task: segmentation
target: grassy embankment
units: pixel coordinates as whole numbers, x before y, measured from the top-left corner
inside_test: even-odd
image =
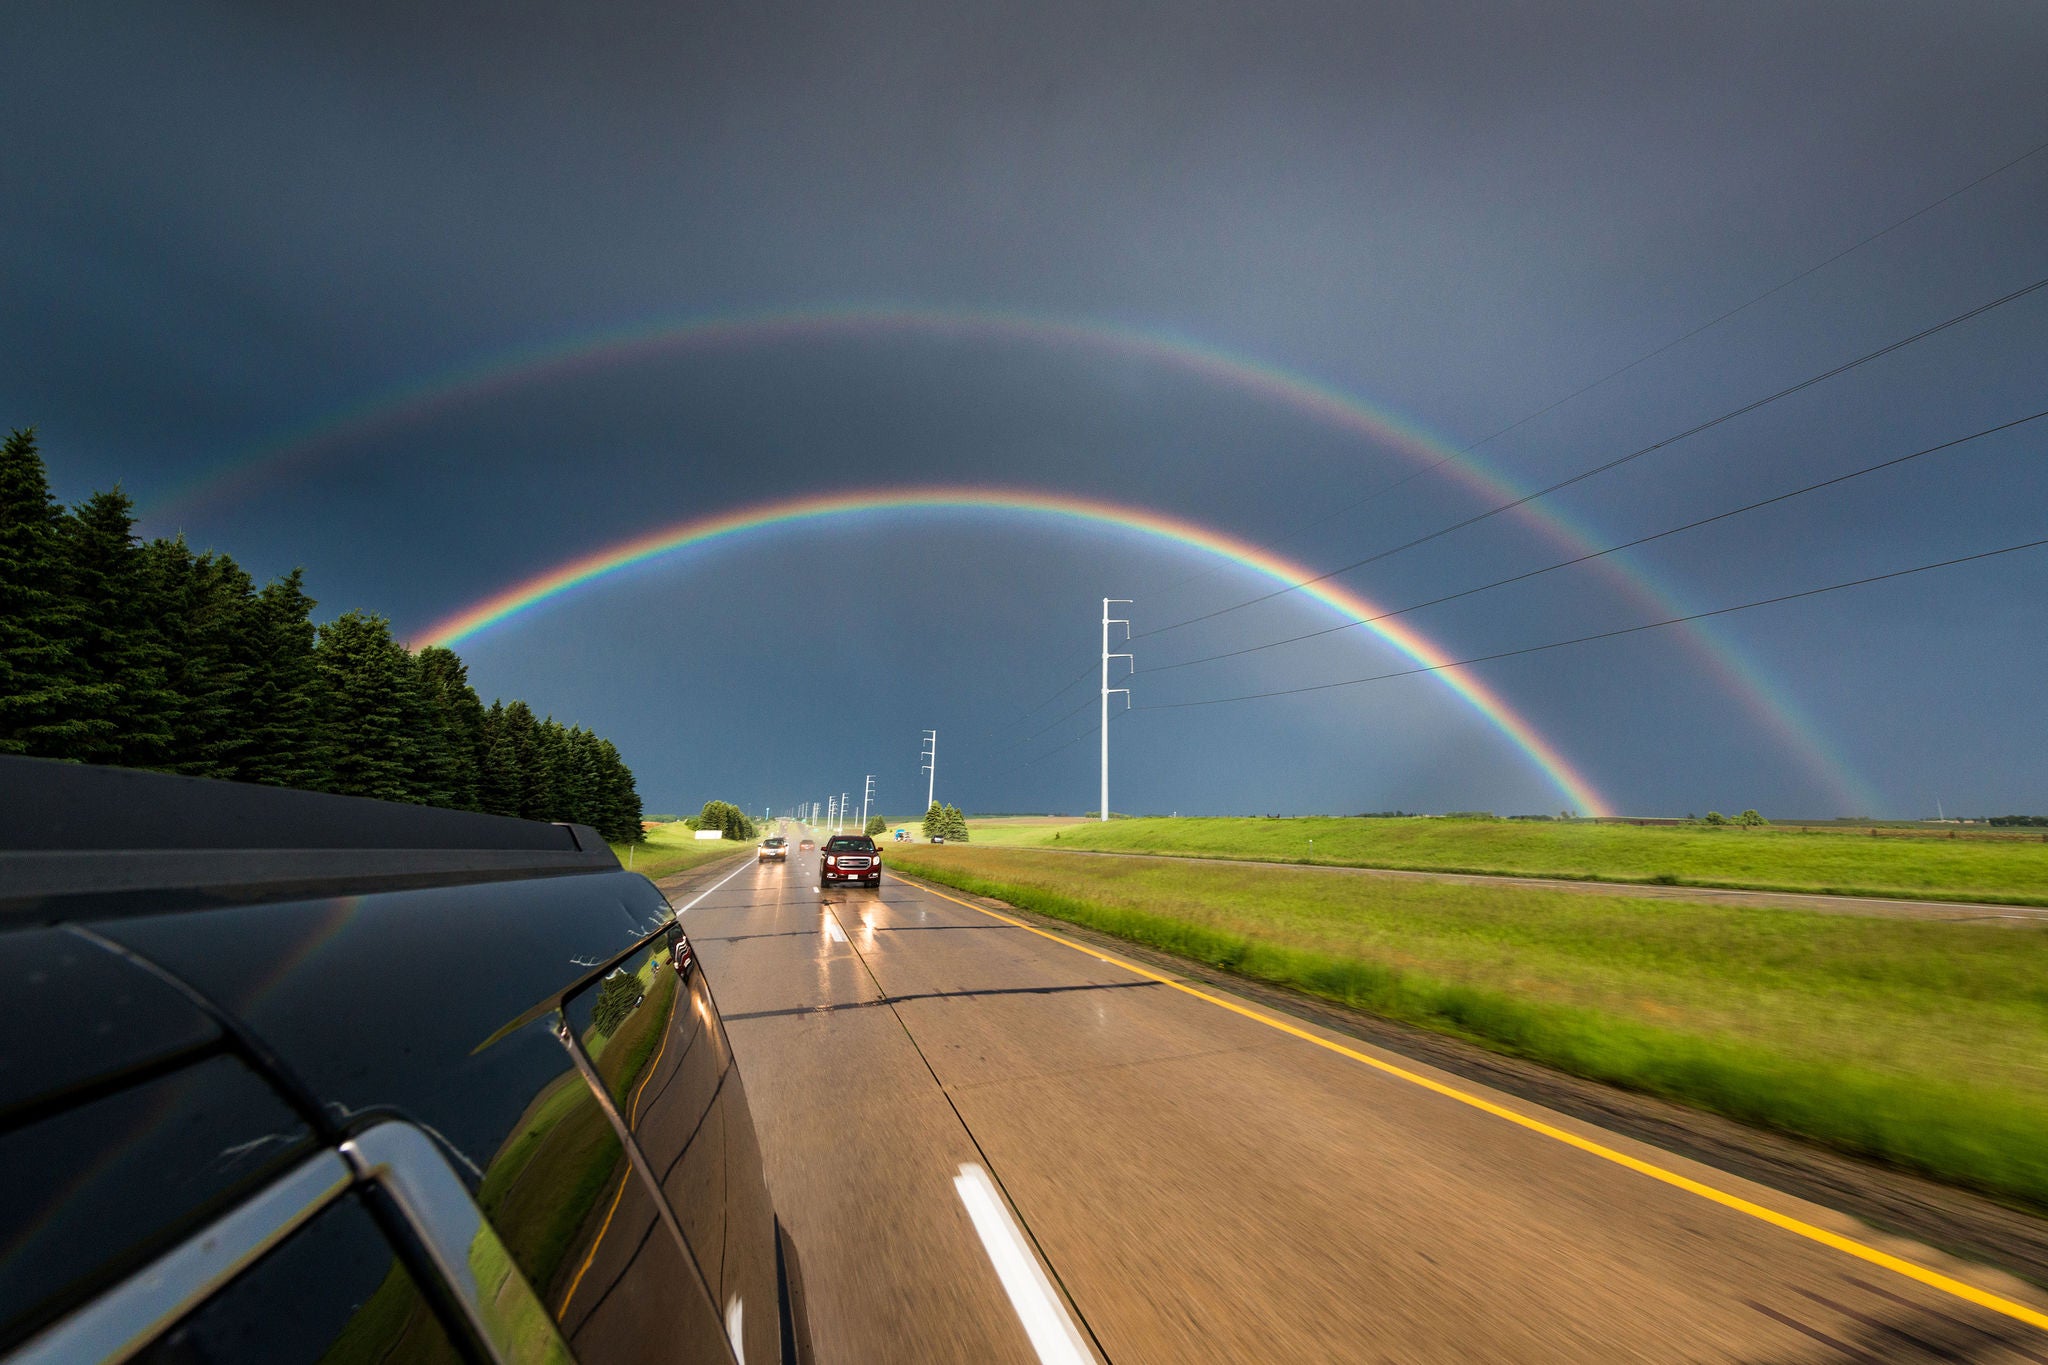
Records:
[[[1998,929],[1966,924],[1841,916],[1512,887],[1334,877],[1297,869],[1072,857],[1044,851],[966,845],[898,852],[894,868],[1341,1004],[1476,1041],[1577,1075],[1671,1098],[2048,1209],[2048,925]]]
[[[969,825],[977,845],[1036,846],[1280,862],[1311,861],[1317,864],[1676,885],[2048,905],[2048,843],[2022,840],[1976,842],[1964,839],[1877,837],[1849,830],[1646,827],[1543,822],[1307,817],[1290,819],[1138,818],[1109,821],[974,821]]]
[[[651,879],[659,879],[721,858],[753,850],[754,843],[728,840],[696,841],[694,831],[679,822],[655,826],[647,832],[646,840],[631,850],[631,870],[643,873]],[[624,866],[629,860],[628,845],[614,843],[611,847]]]

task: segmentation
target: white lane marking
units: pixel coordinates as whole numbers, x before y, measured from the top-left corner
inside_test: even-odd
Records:
[[[1068,1314],[1063,1303],[1011,1215],[988,1173],[978,1164],[963,1163],[953,1183],[1040,1361],[1050,1365],[1094,1365],[1096,1359]]]
[[[732,872],[676,911],[678,916],[692,908],[747,868],[748,864],[743,864]]]
[[[829,909],[825,909],[823,913],[826,932],[833,941],[843,944],[848,942],[848,938],[836,917]]]
[[[743,1331],[743,1301],[736,1296],[727,1306],[725,1325],[727,1334],[735,1359],[744,1365],[745,1357]]]

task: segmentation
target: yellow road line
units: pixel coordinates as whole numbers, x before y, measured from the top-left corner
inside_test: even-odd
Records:
[[[592,1242],[586,1257],[564,1294],[555,1316],[559,1319],[563,1316],[594,1260],[598,1250],[617,1212],[626,1189],[635,1175],[631,1161],[622,1144],[621,1156],[626,1159],[627,1165],[611,1206]],[[653,1061],[632,1095],[627,1124],[628,1140],[637,1120],[637,1109],[642,1093],[657,1071],[673,1029],[664,1026],[662,1041]],[[682,994],[683,984],[679,975],[675,999]],[[672,1011],[670,1023],[675,1019]]]
[[[1750,1201],[1341,1044],[1286,1021],[1194,987],[1091,946],[950,895],[920,880],[916,884],[931,894],[1130,971],[1221,1008],[1615,1164],[2005,1316],[2048,1332],[2048,1314],[1814,1225]]]

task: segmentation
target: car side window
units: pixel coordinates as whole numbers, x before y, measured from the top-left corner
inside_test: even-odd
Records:
[[[484,1168],[476,1201],[577,1358],[585,1361],[626,1360],[660,1363],[716,1359],[723,1331],[677,1237],[664,1225],[656,1199],[635,1169],[608,1115],[567,1051],[560,1075],[535,1096],[503,1145]],[[643,986],[614,973],[604,993],[607,1020],[631,1014],[639,1007]],[[560,1016],[552,1014],[532,1026],[566,1031]]]
[[[636,1142],[716,1303],[736,1357],[747,1362],[779,1359],[771,1215],[744,1199],[742,1218],[735,1220],[735,1193],[759,1185],[759,1160],[742,1100],[734,1118],[738,1079],[714,1004],[679,925],[674,925],[569,1000],[564,1008],[574,1037],[589,1059],[591,1073]],[[738,1147],[733,1124],[744,1126]]]
[[[371,1216],[355,1197],[347,1195],[133,1357],[139,1365],[419,1365],[459,1365],[465,1359],[403,1263],[395,1255]]]

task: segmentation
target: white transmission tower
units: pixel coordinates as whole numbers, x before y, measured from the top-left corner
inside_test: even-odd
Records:
[[[936,739],[937,731],[933,729],[922,732],[926,747],[921,749],[922,770],[928,775],[928,790],[927,811],[934,802],[936,762]]]
[[[1131,664],[1130,672],[1135,673],[1134,655],[1127,653],[1111,653],[1110,648],[1110,629],[1112,625],[1124,625],[1127,643],[1130,638],[1130,622],[1109,617],[1109,607],[1114,604],[1131,604],[1131,599],[1102,599],[1102,637],[1100,717],[1100,796],[1099,819],[1106,822],[1109,818],[1109,698],[1113,692],[1124,694],[1128,709],[1130,693],[1128,688],[1111,688],[1109,684],[1111,659],[1122,658]]]

